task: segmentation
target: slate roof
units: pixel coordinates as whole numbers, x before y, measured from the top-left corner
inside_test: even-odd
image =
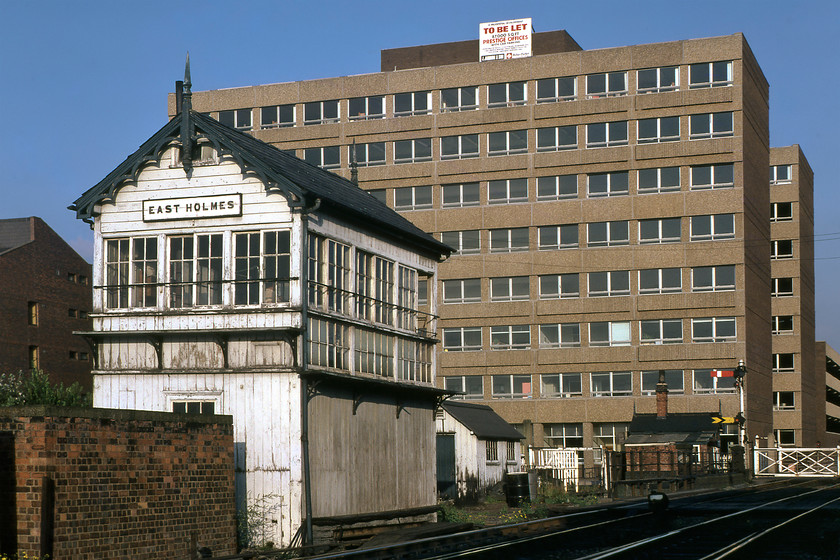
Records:
[[[30,218],[14,218],[10,219],[0,219],[0,254],[9,250],[17,248],[33,240],[30,223]]]
[[[524,436],[503,419],[487,405],[450,401],[445,401],[441,405],[446,412],[473,432],[478,439],[491,440],[504,440],[517,441],[525,438]]]
[[[135,180],[138,172],[146,164],[158,159],[167,145],[180,139],[181,122],[187,114],[197,138],[205,138],[216,146],[230,152],[243,169],[243,173],[257,175],[266,185],[267,192],[282,192],[292,207],[313,207],[316,203],[320,205],[318,211],[361,225],[368,229],[410,245],[428,256],[438,259],[449,255],[453,250],[416,226],[373,196],[353,183],[335,174],[310,164],[242,132],[226,126],[206,115],[192,111],[179,113],[102,180],[79,197],[69,208],[76,212],[77,218],[90,222],[95,215],[95,205],[113,202],[119,189],[127,183]]]
[[[669,414],[664,418],[660,418],[655,414],[635,414],[629,426],[629,434],[624,444],[684,443],[688,444],[706,443],[715,438],[719,427],[713,423],[712,416],[707,413],[685,413],[683,414]]]

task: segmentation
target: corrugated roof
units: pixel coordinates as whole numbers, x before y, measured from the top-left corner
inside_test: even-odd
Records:
[[[255,175],[265,182],[267,191],[283,193],[292,207],[311,207],[319,201],[319,211],[365,227],[393,239],[397,239],[432,257],[439,259],[450,254],[453,250],[419,228],[357,185],[335,174],[317,167],[246,134],[226,126],[206,115],[190,110],[189,116],[197,136],[207,139],[219,148],[229,151],[243,168],[243,173]],[[157,160],[167,145],[180,139],[181,121],[187,113],[179,113],[101,181],[79,197],[69,208],[75,211],[78,218],[88,221],[94,217],[96,204],[112,202],[120,188],[128,182],[134,181],[138,172],[145,164]]]
[[[523,435],[505,421],[494,411],[489,406],[455,401],[446,401],[442,403],[443,409],[475,434],[478,439],[497,440],[511,440],[516,441],[524,439]]]

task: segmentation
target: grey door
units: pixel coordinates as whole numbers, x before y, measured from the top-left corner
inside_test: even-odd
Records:
[[[455,438],[454,434],[437,434],[436,443],[437,467],[437,484],[438,494],[440,497],[457,498],[456,470],[455,469]]]

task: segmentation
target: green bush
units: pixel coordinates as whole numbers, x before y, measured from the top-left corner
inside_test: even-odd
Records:
[[[91,398],[77,382],[66,388],[62,383],[55,384],[51,383],[46,373],[39,370],[32,370],[28,372],[19,372],[15,374],[0,374],[0,406],[45,405],[79,407],[88,407],[92,405]]]

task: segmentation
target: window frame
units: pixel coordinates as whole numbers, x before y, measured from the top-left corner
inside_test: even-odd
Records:
[[[540,324],[538,331],[538,345],[540,349],[575,348],[581,347],[580,323],[551,323],[547,324]],[[552,337],[552,330],[555,334]],[[554,342],[555,338],[558,342]]]
[[[252,108],[239,108],[241,109],[221,110],[218,113],[218,121],[224,125],[237,130],[251,130],[253,127],[253,112]]]
[[[529,276],[509,276],[507,277],[495,277],[489,278],[490,284],[490,302],[502,302],[525,301],[530,300],[530,280]]]
[[[771,372],[775,374],[778,373],[791,373],[796,371],[796,360],[795,353],[791,352],[785,352],[783,353],[772,353],[771,358]]]
[[[441,161],[445,161],[477,158],[480,154],[480,146],[479,133],[471,134],[455,135],[440,137],[440,157]],[[475,151],[466,151],[470,146],[465,146],[465,140],[474,141]],[[456,150],[452,150],[453,146]],[[448,145],[454,143],[454,145]]]
[[[596,347],[630,346],[632,344],[631,325],[631,321],[599,321],[589,323],[589,347]],[[593,328],[604,324],[607,328],[607,339],[593,338]],[[620,328],[621,334],[626,336],[619,337],[616,331]]]
[[[794,202],[771,202],[770,217],[771,223],[792,222],[794,219],[793,206]]]
[[[790,184],[793,182],[792,177],[792,165],[789,164],[770,165],[770,184],[773,185]],[[785,177],[779,177],[779,171],[783,169],[786,170]]]
[[[620,270],[618,271],[594,271],[588,273],[587,282],[587,297],[608,297],[627,296],[631,293],[630,270]],[[604,275],[603,282],[605,289],[601,290],[593,290],[593,285],[597,282],[601,282],[600,275]],[[617,283],[619,287],[614,287]]]
[[[586,175],[587,193],[587,198],[604,198],[629,195],[629,171],[610,171],[612,172],[589,173]],[[603,177],[606,181],[602,192],[597,184],[599,190],[593,192],[593,179],[599,179]]]
[[[737,341],[737,322],[735,317],[729,316],[724,316],[720,317],[699,317],[691,318],[691,340],[695,343],[729,343]],[[711,336],[698,336],[696,329],[706,323],[710,324],[711,330]],[[718,333],[719,329],[726,325],[731,325],[733,334],[729,335],[725,334],[720,336]]]
[[[586,149],[592,149],[610,147],[625,146],[629,145],[629,128],[627,119],[622,121],[616,121],[593,123],[586,124]],[[595,127],[604,127],[603,134],[604,140],[589,140],[593,135],[599,131]],[[612,137],[614,131],[618,133],[616,138]],[[623,136],[620,130],[623,125]]]
[[[433,193],[432,186],[428,185],[419,185],[421,186],[397,187],[394,190],[394,209],[398,211],[405,211],[424,210],[433,208]],[[410,193],[411,202],[407,204],[398,201],[399,195]]]
[[[682,292],[682,270],[678,267],[667,267],[669,268],[643,269],[639,269],[639,293],[643,295],[646,294],[655,294],[678,293]],[[657,288],[643,287],[642,272],[657,271]],[[665,271],[669,271],[673,275],[673,271],[677,271],[677,277],[680,281],[678,286],[665,285]]]
[[[771,297],[792,297],[795,295],[794,282],[794,277],[775,277],[771,279]]]
[[[509,155],[523,154],[528,152],[528,129],[520,129],[507,131],[489,132],[487,134],[488,157],[493,157]],[[493,146],[503,144],[501,148]]]
[[[518,325],[492,325],[490,328],[490,350],[527,350],[531,348],[531,335],[530,324],[522,324]]]
[[[332,124],[340,122],[341,118],[341,110],[339,100],[336,99],[332,100],[326,100],[307,102],[303,103],[303,112],[304,116],[303,125],[305,126],[323,124]],[[314,111],[317,109],[317,118],[309,118],[310,108]],[[332,116],[334,108],[335,116]]]
[[[637,119],[637,144],[649,144],[675,142],[680,141],[680,116],[669,116],[641,119]],[[671,128],[676,122],[676,134],[669,130],[663,133],[663,128]],[[650,124],[654,125],[654,129],[651,134],[647,134],[647,129]]]
[[[734,137],[734,112],[730,111],[722,111],[724,112],[705,113],[689,115],[689,140],[693,140],[712,139],[730,137]]]
[[[458,400],[484,400],[484,379],[482,375],[457,375],[455,376],[442,376],[444,380],[444,388],[447,390],[453,390],[465,393],[462,395],[453,395],[452,398]],[[479,391],[475,391],[475,381],[478,381]],[[455,380],[459,381],[457,389],[455,386]]]
[[[771,317],[771,330],[772,334],[777,335],[792,334],[795,332],[794,325],[794,315],[775,315]],[[787,327],[789,322],[789,329]]]
[[[322,146],[320,147],[312,147],[304,148],[303,158],[306,162],[326,170],[337,169],[341,167],[340,146]],[[317,153],[317,158],[311,156]],[[333,161],[332,155],[336,161]]]
[[[470,182],[466,183],[454,183],[441,185],[441,204],[443,208],[451,208],[477,206],[481,205],[481,190],[479,182]],[[457,202],[452,202],[452,192],[456,192],[458,196]]]
[[[571,273],[540,275],[538,278],[539,288],[539,299],[543,300],[556,299],[568,299],[580,297],[580,273],[575,272]],[[553,291],[555,287],[557,291]]]
[[[632,372],[628,371],[596,371],[590,373],[590,395],[594,398],[612,397],[629,396],[633,396],[633,385]],[[596,379],[608,381],[608,388],[596,390]],[[629,388],[621,388],[628,380],[629,382]]]
[[[358,121],[385,119],[386,115],[386,100],[385,95],[373,95],[371,96],[353,97],[348,99],[348,121],[353,122]],[[363,103],[364,112],[354,115],[353,113],[359,109],[359,102]],[[370,112],[376,110],[377,101],[380,105],[379,112]],[[355,101],[356,108],[353,107]]]
[[[736,393],[735,381],[735,377],[711,377],[712,369],[706,369],[696,369],[692,370],[692,392],[697,395],[704,394],[731,394]]]
[[[528,227],[520,227],[516,228],[497,228],[489,230],[489,238],[490,240],[489,253],[508,253],[529,251],[530,245],[530,232]],[[516,233],[521,234],[524,230],[526,242],[525,245],[513,245],[517,240],[514,239]],[[501,240],[506,243],[500,245]]]
[[[697,63],[689,65],[689,89],[733,86],[732,61],[713,61],[705,63]],[[706,68],[707,79],[695,81],[694,76],[695,71],[700,70],[701,66]],[[719,72],[720,68],[714,66],[722,64],[726,65],[725,72],[726,76],[725,79],[715,79],[715,75]]]
[[[539,153],[574,150],[578,148],[578,129],[577,125],[566,125],[564,126],[544,127],[536,129],[536,136],[537,144],[536,151]],[[569,141],[561,142],[561,140],[568,140],[567,136],[570,131],[573,133],[573,141]]]
[[[683,319],[645,319],[639,321],[640,345],[652,345],[679,344],[683,343]],[[671,330],[678,326],[679,336],[676,336],[674,332],[666,332],[666,328]],[[657,330],[653,337],[651,335],[651,329]]]
[[[481,230],[459,230],[451,231],[441,232],[441,241],[456,250],[455,254],[462,255],[481,254]],[[472,241],[472,235],[467,240],[466,234],[475,234],[476,246],[472,246],[466,247],[464,242],[465,240]],[[454,239],[450,239],[454,234],[457,234],[457,244],[453,244]]]
[[[587,223],[587,247],[602,247],[625,246],[629,245],[629,220],[618,220],[616,221],[594,222]],[[605,227],[605,241],[593,241],[593,228],[602,225]],[[615,237],[615,234],[622,234],[626,232],[626,235],[622,237]],[[615,230],[623,227],[623,231],[616,232]]]
[[[578,178],[577,174],[566,174],[564,175],[542,176],[536,178],[537,197],[537,201],[545,201],[569,199],[574,199],[578,198]],[[574,191],[565,192],[563,183],[571,183],[573,180],[568,178],[573,178],[574,186]],[[550,191],[550,195],[545,193]],[[568,189],[569,185],[564,186]]]
[[[690,190],[710,190],[734,188],[735,184],[734,175],[734,163],[719,163],[721,164],[695,165],[690,167]],[[698,170],[709,168],[710,183],[697,183],[695,176]],[[731,171],[732,181],[718,181],[718,176],[727,168]]]
[[[665,381],[668,386],[668,394],[685,394],[684,370],[680,369],[666,369],[665,372]],[[659,377],[659,370],[643,370],[640,377],[641,383],[641,396],[652,396],[656,394],[656,387]],[[676,378],[680,379],[678,388],[674,383],[669,382],[669,377],[672,381]],[[650,383],[652,377],[654,383]]]
[[[735,222],[734,214],[729,213],[727,214],[699,215],[690,216],[689,224],[690,230],[690,242],[696,242],[729,240],[736,239]],[[708,221],[708,229],[709,233],[696,233],[697,228],[706,224],[701,224],[702,221]],[[731,223],[731,230],[728,228]]]
[[[794,258],[794,244],[792,239],[771,240],[771,260],[786,260]]]
[[[586,99],[592,99],[626,96],[629,92],[628,81],[628,76],[626,71],[620,71],[616,72],[606,72],[586,75],[585,79],[586,83]],[[595,81],[603,77],[604,82],[603,89],[595,89],[600,86]],[[614,80],[620,77],[623,84],[618,88]]]
[[[527,203],[529,200],[529,187],[527,178],[515,178],[513,179],[500,179],[488,181],[487,190],[488,204],[492,205],[520,203]],[[494,191],[496,193],[503,192],[503,196],[494,196]]]
[[[481,278],[467,278],[465,279],[447,279],[441,281],[443,303],[448,304],[477,303],[482,301]],[[457,294],[451,291],[456,290]]]
[[[681,190],[681,170],[679,166],[671,166],[667,167],[647,168],[637,170],[637,194],[654,194],[670,192],[677,192]],[[671,173],[676,169],[676,184],[670,184],[663,185],[663,176],[665,171]],[[653,186],[647,186],[650,173],[653,172]],[[665,179],[671,179],[670,177]]]
[[[386,144],[383,140],[382,142],[375,142],[355,144],[348,145],[348,161],[355,162],[357,167],[370,167],[386,165]],[[379,153],[372,155],[373,147],[377,151],[381,150],[381,159],[378,159]],[[362,156],[360,158],[360,151]],[[377,159],[373,159],[375,156]]]
[[[432,161],[432,138],[411,138],[413,139],[396,140],[393,142],[394,156],[394,164],[405,164]],[[407,147],[411,155],[402,156],[401,152],[406,151]]]
[[[640,245],[660,244],[681,243],[682,226],[681,217],[669,217],[667,218],[643,219],[638,220],[638,241]],[[656,224],[656,236],[647,236],[649,232],[646,231],[648,226]],[[678,233],[675,237],[673,234],[665,235],[665,229],[672,229],[676,224]]]
[[[533,389],[532,376],[529,374],[497,374],[491,376],[491,397],[494,399],[528,399],[533,397]],[[503,381],[504,378],[508,378],[508,383],[509,391],[497,391],[497,381]],[[518,392],[514,390],[517,386],[517,383],[522,390]]]
[[[478,110],[479,106],[478,86],[462,86],[454,88],[445,88],[440,90],[440,113],[468,111],[473,110]],[[445,105],[444,98],[448,92],[456,92],[457,104],[450,106]],[[473,103],[465,103],[465,94],[468,90],[472,90]]]
[[[540,398],[571,398],[583,396],[583,376],[581,372],[560,372],[549,374],[540,374]],[[547,378],[557,378],[556,382],[552,384],[559,390],[549,390],[550,383],[546,383]]]
[[[692,267],[691,272],[691,291],[699,293],[708,292],[712,292],[735,291],[737,282],[735,265],[713,265],[711,266],[704,266]],[[698,284],[698,273],[705,272],[708,268],[710,275],[710,280],[709,284]],[[725,271],[728,276],[728,271],[725,269],[731,269],[732,284],[722,282],[718,279]]]
[[[490,84],[487,85],[487,104],[488,108],[506,107],[523,106],[527,104],[527,81],[515,81]],[[497,98],[501,92],[501,97]]]
[[[777,411],[786,410],[796,410],[796,391],[773,391],[773,409]]]
[[[639,94],[667,92],[679,90],[680,71],[679,66],[664,66],[637,70],[636,90]],[[654,73],[654,79],[655,85],[643,87],[639,85],[643,82],[642,73]],[[673,72],[673,75],[663,75],[665,71]],[[671,80],[670,84],[664,85],[662,84]]]
[[[297,108],[296,104],[282,104],[276,105],[260,107],[260,128],[265,129],[286,128],[296,126]],[[283,120],[284,109],[291,109],[291,120]],[[270,116],[270,110],[274,110],[273,118],[270,122],[266,122],[266,116]]]
[[[414,116],[431,114],[432,100],[431,91],[417,91],[413,92],[407,92],[395,93],[393,101],[394,105],[394,117]],[[398,96],[410,96],[410,103],[411,109],[407,110],[398,110]],[[425,96],[425,108],[418,108],[417,100],[421,98],[421,96]]]
[[[564,101],[573,101],[577,99],[577,76],[566,76],[564,77],[545,78],[536,80],[536,104]],[[572,87],[572,94],[560,95],[561,87],[560,89],[561,80],[565,81],[570,80]],[[543,87],[550,83],[553,95],[545,97],[540,97],[541,85]]]
[[[538,229],[538,250],[561,250],[579,248],[579,224],[561,224],[550,226],[540,226]],[[573,236],[574,242],[569,238]]]
[[[442,343],[443,352],[465,352],[482,351],[483,345],[483,335],[481,327],[445,327],[443,330]],[[459,344],[453,345],[449,345],[447,339],[457,335]],[[473,338],[477,335],[477,343]]]

